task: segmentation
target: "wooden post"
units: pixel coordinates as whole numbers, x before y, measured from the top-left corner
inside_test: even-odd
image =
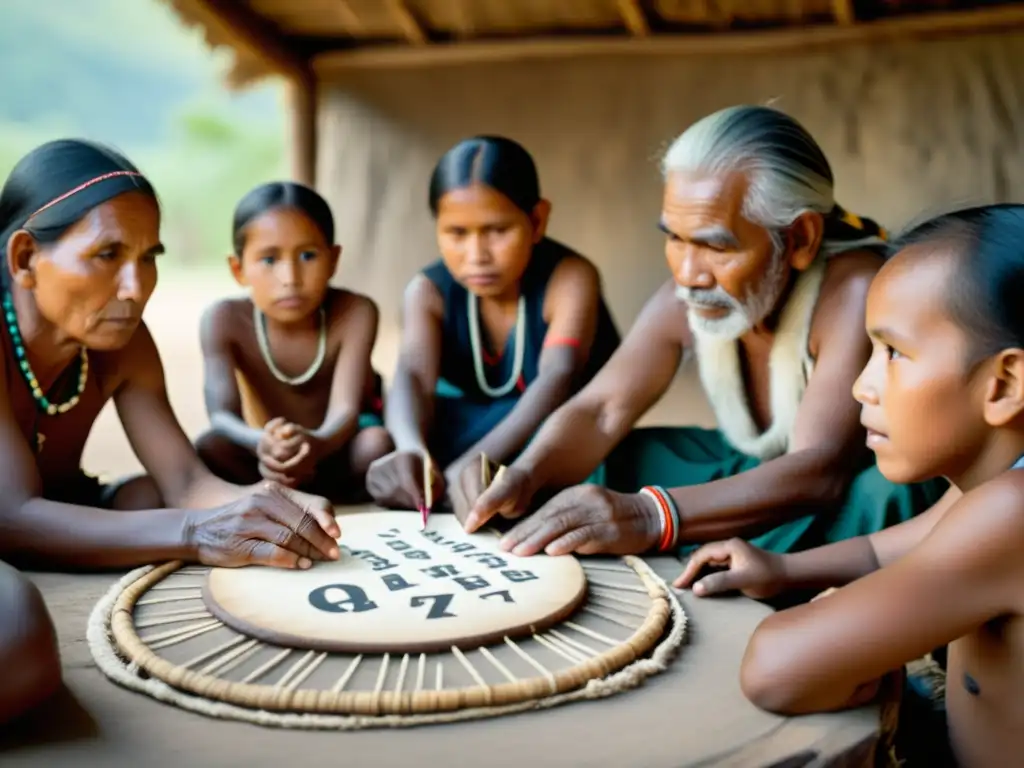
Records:
[[[404,0],[388,0],[387,6],[392,16],[406,38],[412,45],[419,46],[428,44],[429,40],[427,33],[409,9]]]
[[[317,124],[318,90],[316,77],[311,73],[301,76],[289,78],[288,85],[291,119],[290,154],[291,173],[294,180],[313,188],[316,183],[317,145]]]
[[[856,15],[853,0],[832,0],[832,5],[833,15],[837,24],[844,25],[850,25],[856,22]]]
[[[645,37],[650,35],[651,31],[643,10],[640,4],[639,0],[617,0],[617,4],[619,12],[626,26],[632,35],[636,37]]]

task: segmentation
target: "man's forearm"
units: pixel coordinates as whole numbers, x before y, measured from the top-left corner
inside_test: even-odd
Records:
[[[681,518],[680,542],[696,543],[719,540],[737,536],[747,538],[802,516],[833,511],[850,484],[848,464],[822,452],[807,450],[784,455],[737,475],[703,484],[673,488],[670,492],[677,504]]]
[[[594,472],[630,428],[619,420],[607,417],[600,406],[570,400],[550,416],[529,446],[512,465],[529,476],[534,493],[546,488],[561,488],[582,482]]]
[[[211,414],[210,420],[211,426],[215,433],[244,448],[255,455],[263,431],[250,426],[241,417],[227,411],[218,411]]]
[[[15,509],[0,514],[0,558],[10,562],[35,567],[114,568],[130,567],[175,559],[191,560],[195,556],[188,541],[187,512],[178,508],[129,512],[107,510],[34,499]]]

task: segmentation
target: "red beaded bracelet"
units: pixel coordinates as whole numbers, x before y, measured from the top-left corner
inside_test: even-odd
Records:
[[[678,539],[679,527],[678,513],[673,502],[664,489],[656,486],[646,486],[641,489],[641,493],[648,496],[654,500],[661,514],[662,522],[662,531],[657,551],[665,552],[674,548]]]

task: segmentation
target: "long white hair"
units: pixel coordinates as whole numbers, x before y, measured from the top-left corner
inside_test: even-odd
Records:
[[[793,118],[771,107],[742,105],[726,108],[697,121],[676,138],[664,155],[661,166],[664,177],[674,172],[720,173],[741,172],[747,174],[749,185],[743,208],[743,217],[766,228],[777,247],[781,244],[781,232],[805,212],[814,211],[824,216],[826,226],[820,253],[828,255],[864,248],[884,248],[885,232],[874,221],[849,215],[834,199],[834,177],[826,157],[814,138]]]
[[[793,118],[772,108],[760,106],[735,106],[716,112],[696,122],[675,139],[662,159],[662,172],[666,179],[672,172],[716,174],[745,173],[749,182],[741,213],[748,220],[765,228],[772,242],[772,256],[762,281],[741,297],[732,297],[719,286],[709,290],[677,287],[676,296],[690,306],[690,327],[695,333],[736,338],[764,319],[772,310],[786,288],[787,273],[784,231],[806,212],[817,212],[823,216],[824,230],[818,256],[824,257],[857,249],[885,250],[885,232],[873,221],[851,215],[835,202],[833,172],[821,148],[809,133]],[[692,310],[702,305],[728,310],[726,315],[710,320]]]

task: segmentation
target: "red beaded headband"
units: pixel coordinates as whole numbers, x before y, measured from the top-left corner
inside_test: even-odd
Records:
[[[51,201],[40,208],[33,213],[26,219],[26,223],[36,216],[53,206],[65,200],[91,186],[111,178],[122,176],[142,176],[141,172],[121,170],[106,173],[81,184]]]

